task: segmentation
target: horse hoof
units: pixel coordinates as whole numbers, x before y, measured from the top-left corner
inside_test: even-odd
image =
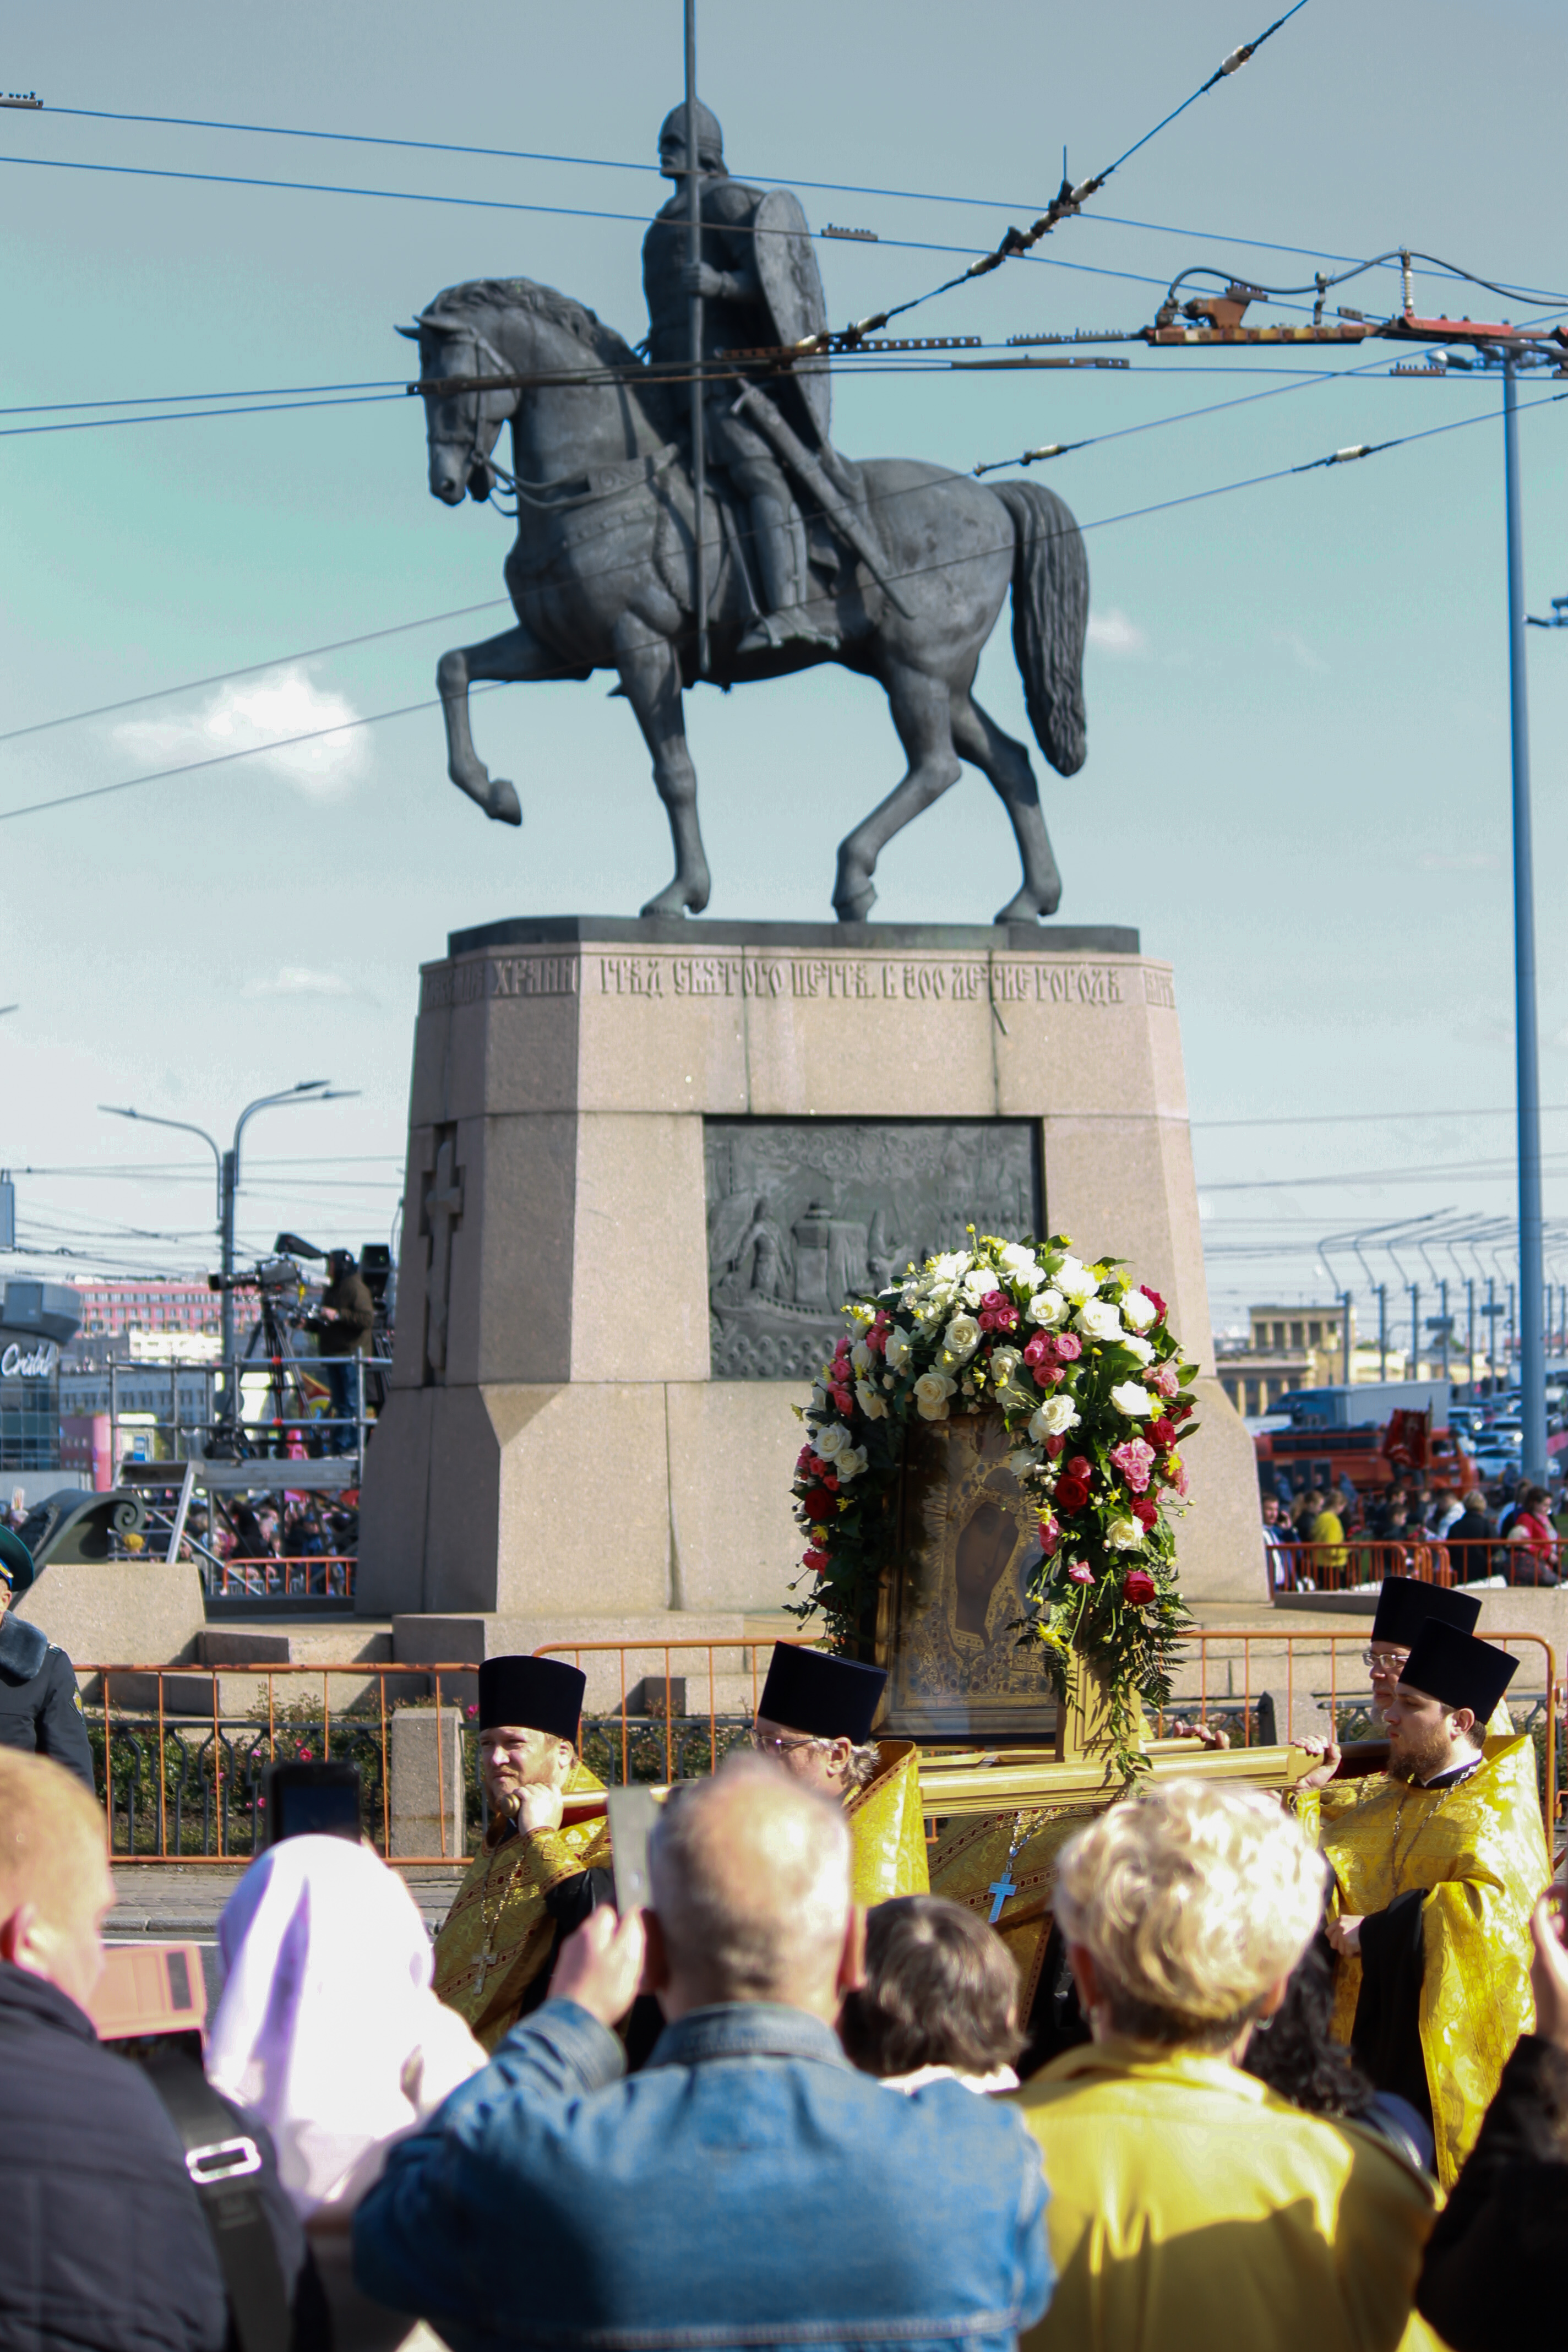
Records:
[[[1042,920],[1056,913],[1060,898],[1059,885],[1054,894],[1038,894],[1025,887],[994,916],[994,923],[997,926]]]
[[[522,814],[518,794],[512,783],[505,779],[493,779],[489,785],[483,803],[487,814],[494,820],[519,826],[522,824]]]
[[[668,888],[645,904],[639,910],[639,919],[683,919],[688,910],[688,902],[682,887],[673,882]]]
[[[836,918],[839,922],[862,922],[868,919],[879,895],[873,884],[868,879],[858,889],[846,889],[842,884],[836,892],[833,902]]]

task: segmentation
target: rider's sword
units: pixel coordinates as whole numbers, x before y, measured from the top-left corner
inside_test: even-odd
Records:
[[[731,414],[744,411],[752,424],[771,442],[777,455],[815,499],[830,528],[847,543],[895,607],[906,619],[914,617],[883,570],[881,555],[853,509],[835,488],[822,467],[777,410],[754,386],[748,386],[733,403]]]

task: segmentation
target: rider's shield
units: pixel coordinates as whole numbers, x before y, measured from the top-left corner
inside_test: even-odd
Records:
[[[797,198],[788,190],[775,189],[764,193],[754,215],[756,269],[779,343],[787,345],[826,331],[827,320],[825,296],[805,217]],[[830,433],[830,377],[826,356],[799,362],[793,372],[821,443],[827,444]]]

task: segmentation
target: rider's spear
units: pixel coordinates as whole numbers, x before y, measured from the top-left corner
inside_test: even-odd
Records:
[[[699,674],[706,675],[709,662],[704,516],[706,477],[703,363],[703,299],[700,291],[693,290],[689,301],[689,335],[691,372],[691,436],[694,509],[694,594],[697,622]],[[686,147],[689,264],[695,268],[702,260],[696,51],[696,0],[684,0]]]

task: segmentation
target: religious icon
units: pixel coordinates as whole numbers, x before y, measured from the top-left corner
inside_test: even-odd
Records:
[[[884,1730],[892,1736],[1050,1738],[1056,1706],[1037,1652],[1020,1644],[1028,1574],[1040,1557],[1037,1516],[1008,1466],[1009,1441],[999,1413],[988,1411],[911,1426],[901,1493],[899,1563],[880,1598],[877,1660],[889,1669]]]

